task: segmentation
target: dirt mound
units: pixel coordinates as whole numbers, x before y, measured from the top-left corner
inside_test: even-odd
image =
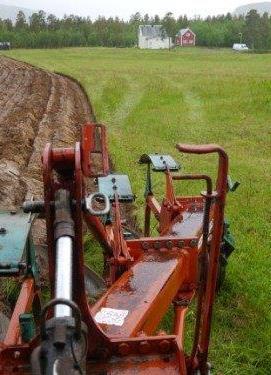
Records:
[[[30,197],[41,198],[43,194],[43,190],[41,178],[41,154],[46,142],[50,142],[56,147],[67,147],[73,145],[80,137],[80,129],[84,123],[93,119],[93,114],[85,93],[75,81],[63,76],[45,71],[15,60],[0,56],[0,183],[0,208],[10,210],[17,209],[25,199]]]

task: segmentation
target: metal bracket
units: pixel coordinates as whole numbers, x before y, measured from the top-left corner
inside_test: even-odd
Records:
[[[33,246],[31,240],[31,235],[30,231],[32,223],[34,219],[34,215],[26,214],[20,210],[16,212],[1,211],[0,214],[1,227],[0,242],[0,276],[27,274],[31,270],[35,278],[38,277],[38,271],[36,265]]]
[[[94,123],[89,123],[82,127],[82,138],[81,142],[82,154],[82,167],[84,175],[88,177],[106,176],[109,172],[110,169],[109,164],[109,159],[107,146],[106,129],[105,125]],[[98,168],[98,165],[101,165],[101,168]]]
[[[240,182],[236,181],[233,182],[229,174],[227,177],[227,183],[228,191],[230,192],[234,192],[236,191],[240,184]]]
[[[109,201],[113,202],[115,198],[115,193],[119,194],[118,195],[118,199],[120,203],[131,203],[135,200],[135,196],[132,191],[129,178],[127,175],[111,174],[105,177],[98,177],[98,184],[99,192],[109,197]]]
[[[140,157],[139,162],[141,164],[152,164],[152,170],[155,171],[159,172],[164,171],[168,169],[171,171],[178,171],[182,167],[169,155],[165,155],[156,153],[154,154],[144,154]]]

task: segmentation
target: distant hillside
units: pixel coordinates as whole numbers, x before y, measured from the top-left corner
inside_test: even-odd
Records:
[[[23,11],[27,19],[36,11],[25,8],[0,4],[0,18],[3,19],[8,19],[12,20],[13,24],[16,20],[16,17],[19,11]]]
[[[262,14],[266,12],[270,14],[271,14],[271,2],[262,2],[260,3],[252,3],[241,6],[235,9],[236,10],[232,13],[235,15],[245,15],[252,9],[254,9],[258,11],[258,13]]]

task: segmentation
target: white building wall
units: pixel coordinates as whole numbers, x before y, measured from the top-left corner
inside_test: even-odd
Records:
[[[143,36],[139,34],[139,36],[138,47],[141,49],[166,49],[173,46],[171,38],[164,38],[166,39],[158,38],[152,38],[152,39],[144,37]]]

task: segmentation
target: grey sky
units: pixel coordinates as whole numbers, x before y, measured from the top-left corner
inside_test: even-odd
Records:
[[[176,0],[134,0],[129,2],[128,0],[114,0],[116,1],[104,0],[89,1],[83,0],[4,0],[0,0],[0,4],[13,5],[29,8],[37,10],[42,9],[49,13],[53,13],[60,17],[66,14],[75,14],[83,16],[89,16],[93,19],[99,15],[110,16],[118,16],[127,19],[132,14],[139,10],[141,14],[149,13],[151,15],[159,14],[161,16],[171,10],[175,15],[186,14],[190,16],[199,15],[203,16],[226,13],[232,11],[238,6],[251,2],[261,2],[261,0],[257,1],[243,0],[229,0],[225,1],[207,0],[188,0],[184,1]]]

